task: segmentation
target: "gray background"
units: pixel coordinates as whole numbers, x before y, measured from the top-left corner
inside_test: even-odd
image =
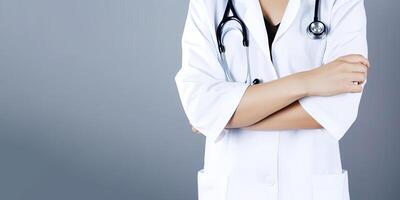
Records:
[[[190,127],[182,110],[173,78],[180,66],[180,40],[189,0],[163,1],[91,0],[0,0],[0,199],[9,200],[87,200],[91,199],[178,200],[196,199],[196,171],[202,167],[204,137],[190,133]],[[366,4],[368,19],[368,35],[372,67],[369,73],[369,81],[363,97],[358,119],[341,143],[343,164],[350,172],[351,195],[353,200],[395,200],[400,198],[399,179],[400,160],[399,85],[400,68],[397,61],[400,52],[399,1],[393,0],[377,1],[367,0]]]

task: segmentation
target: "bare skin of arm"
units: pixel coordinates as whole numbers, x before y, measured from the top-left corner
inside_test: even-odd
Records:
[[[323,127],[311,117],[302,107],[298,101],[295,102],[276,112],[256,123],[252,125],[246,127],[242,127],[242,129],[257,131],[278,130],[302,129],[318,129]],[[198,130],[192,127],[192,131],[195,133],[198,133]]]
[[[302,129],[318,129],[323,127],[311,117],[303,108],[298,101],[297,101],[278,111],[258,122],[250,126],[242,127],[242,129],[257,131],[274,130],[279,130]]]
[[[239,128],[249,126],[253,124],[258,122],[266,117],[287,106],[299,99],[306,96],[306,90],[302,83],[301,77],[297,75],[292,75],[266,83],[254,85],[249,86],[245,92],[235,112],[228,123],[226,128]]]

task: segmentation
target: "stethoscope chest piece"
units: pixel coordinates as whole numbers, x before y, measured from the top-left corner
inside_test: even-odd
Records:
[[[314,16],[314,20],[311,22],[307,28],[307,31],[306,31],[308,35],[311,39],[321,39],[325,38],[328,33],[328,28],[320,19],[320,0],[315,0]]]
[[[310,23],[310,24],[307,28],[307,32],[308,36],[312,39],[322,39],[326,37],[328,30],[327,26],[322,22],[320,21],[314,21]]]

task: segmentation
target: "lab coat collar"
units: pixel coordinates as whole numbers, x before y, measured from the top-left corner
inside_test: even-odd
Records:
[[[268,41],[267,33],[263,19],[263,15],[259,1],[260,0],[237,0],[235,8],[236,8],[240,16],[245,23],[248,29],[249,34],[252,35],[267,58],[269,58]],[[286,31],[294,20],[296,16],[300,6],[300,0],[289,0],[289,1],[280,25],[275,37],[274,42],[278,41],[280,38]]]

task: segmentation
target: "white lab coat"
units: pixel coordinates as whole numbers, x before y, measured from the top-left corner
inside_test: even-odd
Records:
[[[237,107],[248,85],[244,83],[246,76],[246,60],[245,51],[242,46],[242,34],[238,31],[231,31],[223,38],[227,51],[227,62],[237,82],[227,82],[222,69],[218,51],[215,30],[223,15],[227,0],[191,0],[182,39],[182,66],[176,75],[175,79],[183,108],[191,124],[206,136],[204,166],[197,174],[199,200],[349,200],[349,195],[347,170],[342,169],[338,142],[354,122],[357,116],[359,104],[362,93],[349,93],[328,97],[306,97],[299,100],[302,107],[316,120],[322,125],[322,129],[304,129],[277,131],[254,131],[239,129],[225,129],[226,125]],[[326,38],[322,40],[311,40],[306,33],[306,28],[313,19],[315,0],[290,0],[271,48],[273,63],[270,58],[267,35],[260,6],[258,0],[234,0],[235,9],[248,27],[250,44],[249,51],[252,77],[261,79],[266,82],[294,73],[318,67],[346,54],[360,54],[367,57],[366,20],[363,0],[327,0],[321,1],[320,17],[330,30]]]

